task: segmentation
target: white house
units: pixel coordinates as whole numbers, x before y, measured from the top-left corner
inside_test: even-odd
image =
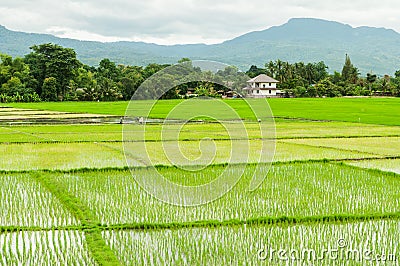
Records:
[[[248,91],[247,97],[256,98],[278,97],[281,97],[282,93],[281,91],[277,89],[277,85],[278,81],[264,74],[262,74],[258,75],[258,76],[247,81],[247,87],[243,89]]]

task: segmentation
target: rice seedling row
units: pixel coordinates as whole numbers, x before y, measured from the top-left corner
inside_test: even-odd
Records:
[[[357,214],[372,215],[398,212],[400,206],[398,185],[400,180],[392,175],[383,175],[342,165],[323,163],[273,165],[269,173],[265,170],[266,179],[258,189],[251,193],[247,191],[247,185],[250,179],[251,168],[234,189],[222,198],[204,206],[187,208],[167,205],[155,199],[142,190],[128,171],[89,172],[83,173],[49,174],[55,181],[65,186],[69,193],[80,199],[95,215],[102,224],[188,222],[186,221],[245,219],[261,217],[278,217],[282,216],[301,217],[348,214],[353,215]],[[205,183],[217,177],[226,169],[222,166],[209,167],[206,172],[189,174],[171,166],[160,170],[161,174],[175,183],[186,185],[192,185]],[[146,168],[134,170],[134,175],[148,176],[150,182],[154,173]]]
[[[400,137],[393,137],[371,138],[365,137],[367,138],[339,139],[335,138],[325,139],[309,139],[303,140],[299,139],[293,140],[286,140],[283,142],[290,143],[310,145],[323,148],[327,147],[360,152],[369,153],[385,156],[396,156],[400,155]]]
[[[51,231],[21,231],[4,233],[0,233],[0,264],[3,265],[97,265],[86,248],[84,232],[73,230],[65,231],[53,230]]]
[[[119,258],[127,265],[144,265],[148,264],[161,265],[289,265],[360,265],[385,263],[389,265],[396,265],[400,259],[400,249],[398,243],[400,236],[400,220],[383,220],[338,224],[331,224],[321,223],[304,225],[282,226],[264,226],[252,227],[242,226],[238,227],[200,228],[187,228],[178,230],[148,231],[117,230],[113,231],[103,231],[103,235],[107,242],[117,253]],[[279,249],[285,252],[278,253]]]
[[[123,150],[124,144],[130,166],[140,166],[154,164],[170,165],[175,162],[179,164],[209,164],[212,158],[211,164],[253,162],[259,162],[261,142],[267,145],[274,145],[266,141],[257,140],[243,141],[215,141],[208,140],[204,141],[162,142],[136,143],[74,143],[6,144],[0,145],[0,153],[7,154],[0,162],[0,170],[32,170],[55,169],[74,169],[86,167],[91,168],[122,167],[128,165]],[[380,157],[373,154],[329,148],[299,145],[278,141],[274,158],[275,162],[282,161],[330,159],[348,159],[375,158]],[[199,143],[217,147],[215,155],[204,156],[204,161],[195,160],[203,153]],[[232,144],[238,149],[249,150],[249,154],[243,153],[243,156],[232,156],[231,150]],[[183,161],[180,151],[189,159]],[[170,153],[165,153],[166,149]]]
[[[29,174],[2,174],[0,177],[0,198],[2,199],[0,202],[0,226],[36,226],[46,228],[56,226],[78,225],[78,221],[64,208],[57,198],[48,191],[39,183],[32,179]]]

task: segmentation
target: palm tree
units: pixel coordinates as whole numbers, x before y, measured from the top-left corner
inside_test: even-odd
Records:
[[[275,63],[272,61],[268,62],[270,63],[265,64],[265,66],[267,69],[267,74],[272,77],[275,78],[276,68]]]
[[[276,72],[277,72],[276,76],[279,81],[282,82],[284,74],[282,71],[283,63],[279,58],[277,61],[276,59]]]

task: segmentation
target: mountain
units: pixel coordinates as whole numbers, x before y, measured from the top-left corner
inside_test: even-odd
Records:
[[[350,55],[353,63],[364,74],[371,71],[380,75],[391,74],[400,69],[400,34],[392,30],[383,28],[363,27],[354,28],[348,25],[337,22],[307,18],[295,18],[282,25],[272,27],[266,30],[251,32],[219,44],[210,45],[200,44],[178,45],[161,45],[138,42],[123,42],[105,43],[59,38],[51,35],[27,33],[11,31],[0,25],[0,51],[14,56],[22,56],[30,52],[29,47],[33,45],[51,42],[75,49],[81,62],[91,65],[97,65],[101,59],[106,58],[121,64],[146,65],[153,62],[160,63],[175,63],[184,56],[193,59],[204,59],[213,60],[235,65],[246,71],[250,65],[255,64],[261,67],[268,61],[279,59],[291,62],[303,61],[308,62],[324,61],[329,67],[329,71],[341,71],[346,53]]]

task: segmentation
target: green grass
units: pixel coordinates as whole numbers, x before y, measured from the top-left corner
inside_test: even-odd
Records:
[[[348,122],[389,125],[400,125],[400,98],[335,98],[313,99],[310,98],[306,99],[274,99],[268,100],[275,116],[291,117],[298,118],[306,118],[320,120],[347,121]]]
[[[268,101],[275,117],[282,117],[299,118],[319,120],[325,120],[342,121],[372,124],[393,125],[400,126],[400,115],[399,110],[400,102],[400,98],[339,98],[307,99],[299,98],[297,99],[269,99]],[[48,110],[74,112],[116,115],[123,116],[129,103],[127,102],[57,102],[55,103],[15,103],[6,105],[21,108],[26,108]],[[159,101],[152,112],[152,117],[165,118],[168,113],[183,100],[168,100],[166,101]],[[240,114],[240,117],[248,119],[252,117],[251,113],[242,100],[226,100],[225,102]],[[137,101],[132,104],[130,112],[137,116],[141,116],[146,115],[145,110],[155,102],[152,101]],[[220,114],[220,118],[233,118],[228,114]],[[207,109],[208,104],[204,104],[204,110],[196,110],[200,113]]]

